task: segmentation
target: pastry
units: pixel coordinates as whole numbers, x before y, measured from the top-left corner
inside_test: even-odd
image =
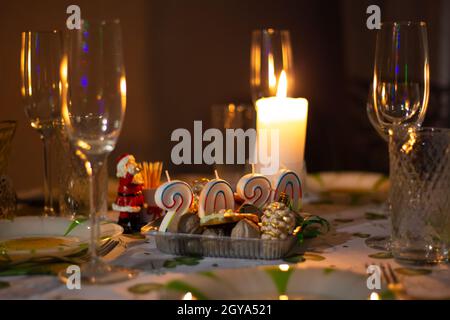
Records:
[[[258,225],[253,222],[252,221],[247,219],[242,219],[244,220],[240,220],[232,230],[231,235],[232,238],[260,238],[260,231]]]
[[[249,219],[255,223],[259,223],[259,219],[257,215],[252,213],[238,213],[231,210],[221,210],[217,213],[213,213],[205,216],[200,219],[200,226],[210,226],[219,225],[238,222],[243,219]]]
[[[168,227],[168,231],[172,233],[198,234],[201,234],[203,230],[200,226],[200,220],[196,213],[187,213],[180,216],[175,216],[171,222]]]

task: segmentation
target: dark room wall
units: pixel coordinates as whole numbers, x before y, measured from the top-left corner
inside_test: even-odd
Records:
[[[265,27],[290,29],[294,58],[295,84],[294,95],[309,99],[308,132],[306,151],[306,158],[309,171],[347,169],[387,170],[387,147],[370,126],[365,114],[364,89],[359,88],[355,99],[351,90],[354,81],[364,84],[370,80],[373,55],[374,32],[365,28],[367,1],[345,0],[336,1],[278,0],[102,0],[80,1],[52,0],[43,1],[21,0],[2,0],[0,4],[0,120],[11,119],[18,120],[19,127],[13,144],[9,172],[18,190],[38,186],[42,184],[42,148],[38,136],[30,127],[24,113],[19,90],[20,77],[19,72],[20,32],[25,30],[64,29],[67,5],[79,4],[84,18],[120,18],[123,28],[125,64],[127,75],[127,112],[122,134],[110,162],[111,168],[117,155],[124,152],[134,153],[139,160],[163,160],[173,172],[210,172],[210,167],[192,166],[176,167],[170,165],[170,133],[177,128],[192,129],[194,120],[204,120],[208,126],[210,119],[210,107],[215,104],[233,102],[250,102],[249,72],[250,40],[252,30]],[[417,6],[434,22],[432,41],[439,42],[441,0],[432,5]],[[394,20],[405,4],[400,1],[378,1]],[[418,12],[406,12],[401,18],[419,18]]]

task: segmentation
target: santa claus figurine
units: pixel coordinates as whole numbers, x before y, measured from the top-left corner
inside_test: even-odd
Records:
[[[144,204],[144,198],[142,192],[144,181],[138,165],[133,155],[125,154],[120,156],[117,163],[117,173],[116,175],[119,179],[118,195],[115,202],[112,206],[113,210],[120,212],[118,224],[124,228],[124,233],[140,232],[140,223],[141,209]]]

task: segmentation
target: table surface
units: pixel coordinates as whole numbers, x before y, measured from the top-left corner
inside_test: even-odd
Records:
[[[303,258],[301,262],[278,260],[269,261],[202,257],[197,259],[190,259],[188,263],[174,262],[176,257],[159,252],[152,236],[144,239],[133,236],[121,235],[121,243],[105,259],[117,265],[129,267],[139,270],[139,277],[125,282],[99,286],[95,285],[83,286],[83,290],[70,290],[53,275],[31,275],[0,277],[0,299],[158,299],[160,294],[156,291],[137,293],[129,289],[139,284],[155,283],[162,284],[190,273],[205,271],[213,272],[219,269],[241,268],[268,265],[290,264],[300,268],[314,267],[347,270],[366,275],[366,265],[388,263],[392,265],[405,287],[409,296],[425,298],[450,298],[450,265],[444,265],[419,267],[400,265],[385,252],[378,251],[365,246],[365,240],[370,236],[385,235],[389,233],[389,220],[382,216],[368,214],[374,205],[356,205],[325,204],[306,204],[303,211],[322,216],[330,222],[332,228],[327,234],[307,241],[296,249]]]

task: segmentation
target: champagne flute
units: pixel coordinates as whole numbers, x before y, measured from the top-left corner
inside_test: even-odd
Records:
[[[373,106],[380,128],[388,136],[390,130],[398,126],[421,126],[428,106],[429,94],[429,64],[428,45],[426,24],[422,22],[395,22],[391,23],[383,23],[377,35],[375,61],[372,92],[373,96]]]
[[[382,24],[377,36],[373,82],[366,108],[369,120],[380,135],[387,141],[394,130],[399,127],[412,126],[421,126],[428,106],[429,94],[429,64],[428,45],[426,24],[422,22],[393,22]],[[390,250],[390,237],[374,237],[366,240],[366,244],[370,247],[380,249]],[[380,211],[385,214],[390,214],[390,199],[382,206]]]
[[[25,106],[25,112],[30,121],[33,128],[37,130],[43,143],[44,149],[44,215],[54,215],[54,210],[52,181],[51,152],[51,141],[54,135],[55,128],[60,121],[60,85],[59,64],[62,52],[62,44],[61,33],[57,31],[49,31],[39,32],[30,31],[22,33],[20,65],[21,69],[21,93]]]
[[[120,22],[118,20],[94,22],[84,20],[80,29],[68,31],[65,52],[61,64],[62,94],[62,114],[69,139],[76,151],[76,155],[83,161],[89,179],[90,191],[90,220],[91,240],[89,249],[91,257],[89,262],[83,266],[81,273],[82,281],[89,283],[101,284],[127,280],[137,275],[133,270],[112,266],[103,261],[97,254],[100,228],[99,224],[101,209],[104,205],[105,198],[100,196],[99,183],[99,173],[104,165],[109,154],[115,147],[123,123],[126,105],[126,81],[123,60]],[[63,279],[65,274],[60,274]]]

